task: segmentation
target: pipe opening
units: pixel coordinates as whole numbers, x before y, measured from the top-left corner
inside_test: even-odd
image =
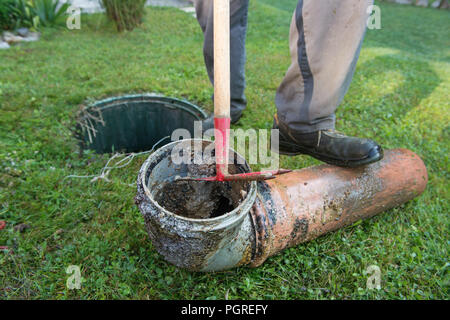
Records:
[[[222,182],[204,182],[185,181],[181,182],[170,182],[165,184],[155,195],[155,200],[165,209],[177,215],[194,219],[206,219],[218,217],[232,211],[237,208],[244,198],[242,191],[246,188],[236,183]]]
[[[212,162],[197,164],[192,163],[188,164],[177,164],[171,160],[172,153],[168,153],[152,170],[152,177],[149,182],[148,186],[152,193],[154,200],[162,207],[173,214],[184,217],[194,219],[212,219],[226,214],[237,208],[245,199],[250,189],[250,183],[245,181],[224,182],[212,181],[176,181],[175,176],[207,177],[216,176],[214,150],[212,150],[211,158]],[[238,158],[234,152],[230,149],[230,156],[229,173],[241,173],[250,171],[248,166],[237,161]],[[201,150],[195,150],[194,144],[191,145],[190,156],[191,163],[204,153],[206,148],[211,142],[203,141]]]

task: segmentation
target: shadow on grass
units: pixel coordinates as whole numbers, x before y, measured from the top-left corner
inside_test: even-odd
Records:
[[[370,115],[377,117],[386,118],[385,115],[390,114],[395,118],[400,118],[412,109],[419,105],[421,101],[429,96],[442,81],[429,64],[423,60],[409,60],[400,55],[382,55],[369,60],[358,66],[358,73],[354,76],[361,74],[362,78],[356,80],[359,86],[358,90],[367,90],[367,93],[361,93],[365,96],[370,94],[372,98],[369,105],[365,105],[360,107],[370,109]],[[399,81],[393,90],[383,84],[390,85],[394,81]],[[354,92],[356,88],[354,88],[349,91],[348,95],[359,94]],[[398,80],[390,78],[398,76]],[[392,76],[388,75],[392,72]]]

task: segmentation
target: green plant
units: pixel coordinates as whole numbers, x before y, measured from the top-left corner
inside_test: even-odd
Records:
[[[62,3],[58,0],[33,0],[32,8],[35,15],[39,17],[40,24],[45,27],[46,26],[52,26],[56,24],[58,20],[67,10],[70,5],[69,3]]]
[[[142,23],[142,19],[144,12],[145,4],[146,0],[101,0],[101,4],[103,8],[105,8],[107,17],[115,23],[118,31],[121,32],[125,30],[131,31],[137,26]]]
[[[0,3],[0,30],[11,30],[23,27],[33,28],[37,28],[39,22],[39,18],[35,15],[32,9],[32,5],[31,1],[25,0],[2,0]]]
[[[5,29],[10,29],[11,26],[14,22],[16,18],[13,9],[14,1],[12,0],[5,0],[0,2],[0,30]]]
[[[38,27],[39,23],[39,19],[33,11],[32,6],[32,2],[29,0],[15,0],[15,6],[18,17],[17,22],[15,28],[23,27],[27,27],[36,29]]]

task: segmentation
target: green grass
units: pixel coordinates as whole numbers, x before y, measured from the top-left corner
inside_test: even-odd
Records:
[[[382,4],[382,30],[368,30],[352,85],[337,113],[337,128],[343,132],[375,139],[386,148],[403,147],[413,150],[423,158],[429,171],[429,184],[424,194],[411,202],[366,221],[283,252],[256,269],[245,267],[217,274],[191,273],[168,264],[155,251],[145,232],[143,220],[133,201],[136,189],[122,184],[134,182],[143,158],[138,159],[131,167],[112,173],[112,183],[62,179],[70,174],[88,175],[98,172],[108,157],[87,153],[81,159],[70,131],[80,104],[114,95],[144,92],[155,92],[187,99],[212,111],[211,89],[203,64],[201,31],[193,17],[175,9],[149,8],[143,26],[130,33],[117,34],[101,15],[82,16],[82,30],[46,29],[41,41],[14,47],[0,52],[0,219],[9,223],[0,233],[0,245],[12,246],[14,254],[0,253],[0,298],[23,298],[90,299],[94,298],[191,299],[260,299],[424,299],[449,299],[449,204],[449,163],[448,159],[450,70],[449,43],[450,16],[448,11]],[[274,94],[289,64],[288,31],[295,0],[271,1],[251,1],[249,21],[247,77],[249,106],[237,128],[270,128],[274,111]],[[65,269],[71,264],[80,265],[84,280],[81,290],[67,290]],[[371,264],[379,265],[382,275],[382,290],[366,290],[366,268]],[[282,167],[301,168],[319,163],[308,156],[281,157]],[[12,227],[24,222],[31,227],[21,234]]]

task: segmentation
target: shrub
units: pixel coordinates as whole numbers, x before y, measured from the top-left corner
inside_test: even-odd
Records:
[[[14,10],[13,11],[14,5],[15,0],[3,0],[5,1],[0,1],[0,30],[9,30],[14,25],[16,20],[16,16]]]
[[[52,26],[56,24],[58,19],[65,13],[70,5],[71,4],[65,3],[60,4],[60,0],[33,0],[33,11],[35,15],[39,17],[39,21],[42,26]]]
[[[62,3],[58,0],[0,0],[0,30],[13,30],[21,27],[25,27],[37,29],[39,24],[45,27],[48,26],[52,26],[56,24],[58,19],[65,13],[70,5],[67,3]]]
[[[142,19],[144,12],[145,4],[146,0],[101,0],[102,7],[106,10],[106,14],[108,18],[114,22],[119,32],[126,30],[130,31],[142,23]]]
[[[39,22],[39,20],[34,13],[32,7],[31,1],[23,0],[0,0],[0,30],[13,30],[21,27],[36,28]]]

